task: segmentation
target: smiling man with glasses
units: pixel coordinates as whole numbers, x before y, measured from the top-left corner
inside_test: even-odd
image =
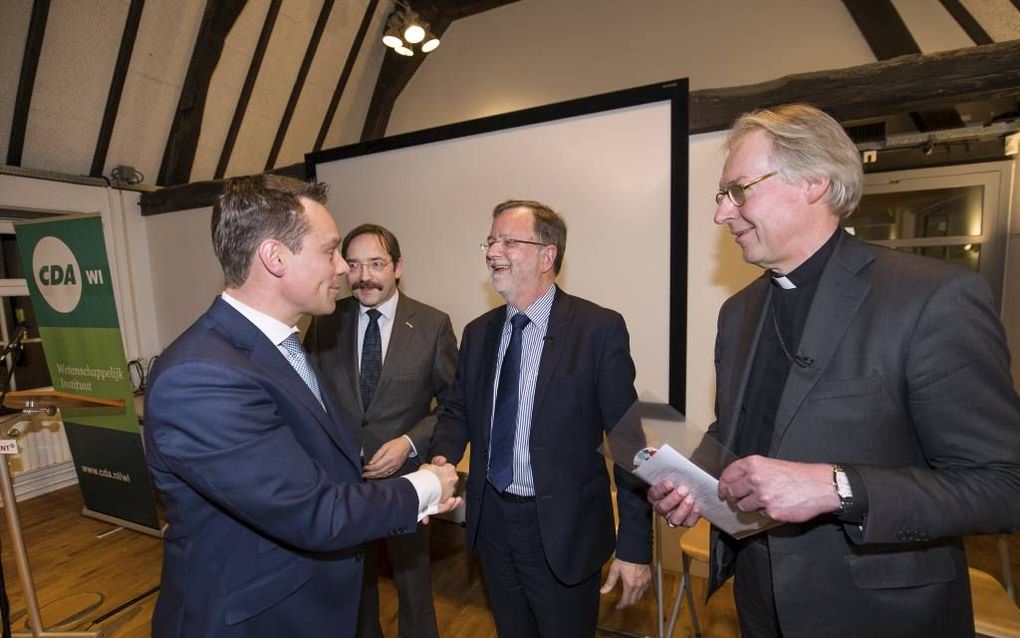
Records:
[[[392,232],[379,225],[365,224],[352,229],[341,244],[341,252],[349,268],[347,280],[353,295],[340,301],[334,314],[315,319],[305,340],[348,421],[355,423],[364,455],[363,478],[376,480],[415,471],[425,457],[434,426],[433,399],[442,401],[453,380],[457,354],[456,340],[447,314],[404,295],[397,288],[404,269],[399,242]],[[390,536],[367,552],[357,634],[359,638],[381,638],[378,585],[378,553],[385,544],[399,600],[399,635],[403,638],[435,638],[438,634],[430,580],[428,528],[420,524],[413,533]]]
[[[729,135],[714,220],[729,231],[746,260],[765,272],[722,305],[716,343],[717,418],[706,434],[740,456],[721,473],[718,496],[742,511],[757,511],[786,524],[741,541],[712,528],[709,592],[732,576],[742,637],[838,636],[916,638],[975,635],[963,534],[1007,531],[1020,525],[1020,401],[1010,378],[1008,350],[989,287],[980,275],[938,261],[863,243],[842,229],[839,221],[856,209],[864,182],[860,153],[837,121],[810,105],[787,105],[739,117]],[[696,524],[700,512],[686,487],[664,482],[650,488],[649,497],[671,526]]]
[[[605,459],[598,451],[604,432],[612,428],[637,398],[627,330],[622,315],[566,293],[554,283],[563,263],[567,232],[563,219],[549,207],[536,201],[510,200],[495,207],[489,235],[482,244],[492,287],[508,302],[472,321],[464,330],[456,379],[450,399],[443,403],[431,447],[434,463],[459,462],[470,440],[471,450],[467,492],[467,540],[469,548],[478,549],[498,634],[505,637],[589,638],[595,634],[599,605],[601,566],[616,551],[602,594],[622,583],[621,607],[635,603],[650,582],[651,520],[643,489],[630,474],[616,471],[620,519],[617,538]]]

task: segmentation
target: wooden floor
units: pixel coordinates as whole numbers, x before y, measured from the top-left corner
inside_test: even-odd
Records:
[[[111,525],[80,516],[82,505],[78,488],[74,486],[18,504],[44,623],[50,630],[103,630],[105,638],[143,638],[149,636],[149,624],[159,583],[161,540],[129,530],[114,531]],[[464,552],[464,531],[460,526],[435,520],[432,530],[433,583],[440,633],[445,638],[484,638],[496,635],[488,610],[479,565]],[[654,597],[650,591],[638,606],[621,612],[613,609],[617,597],[608,595],[602,602],[599,625],[652,636],[657,628]],[[731,591],[728,585],[705,606],[699,602],[698,611],[704,635],[716,638],[732,638],[739,635]],[[25,631],[27,622],[23,596],[10,546],[9,532],[5,525],[2,534],[2,562],[15,631]],[[995,537],[974,537],[966,540],[971,565],[999,576]],[[396,596],[391,581],[385,577],[380,585],[382,625],[387,636],[396,636]],[[1010,537],[1013,579],[1020,584],[1020,535]],[[677,636],[691,636],[689,617],[685,606]],[[665,591],[667,606],[676,588],[676,576],[667,574]],[[704,581],[695,577],[694,587],[700,601],[703,596]]]

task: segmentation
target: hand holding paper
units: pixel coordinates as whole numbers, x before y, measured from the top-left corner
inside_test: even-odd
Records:
[[[756,511],[744,511],[720,496],[719,477],[737,457],[709,436],[686,422],[681,414],[667,405],[636,402],[609,433],[607,452],[619,467],[626,469],[652,486],[647,497],[658,512],[672,525],[693,526],[701,516],[707,518],[718,527],[737,538],[754,534],[779,524]]]

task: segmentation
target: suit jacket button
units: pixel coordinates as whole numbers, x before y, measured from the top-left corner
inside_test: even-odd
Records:
[[[369,425],[369,421],[368,419],[363,417],[361,424],[362,427],[366,427]]]

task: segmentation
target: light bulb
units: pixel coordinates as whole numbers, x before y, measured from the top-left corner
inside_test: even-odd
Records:
[[[382,39],[383,43],[387,46],[395,49],[404,45],[403,41],[395,35],[389,34],[385,34]]]
[[[428,53],[434,50],[438,47],[440,43],[439,39],[433,36],[433,37],[425,42],[421,47],[422,52]]]
[[[414,44],[420,43],[425,38],[426,32],[424,28],[416,24],[411,24],[404,30],[404,36],[407,41]]]
[[[413,51],[406,46],[400,46],[394,50],[399,54],[405,56],[413,56]]]

